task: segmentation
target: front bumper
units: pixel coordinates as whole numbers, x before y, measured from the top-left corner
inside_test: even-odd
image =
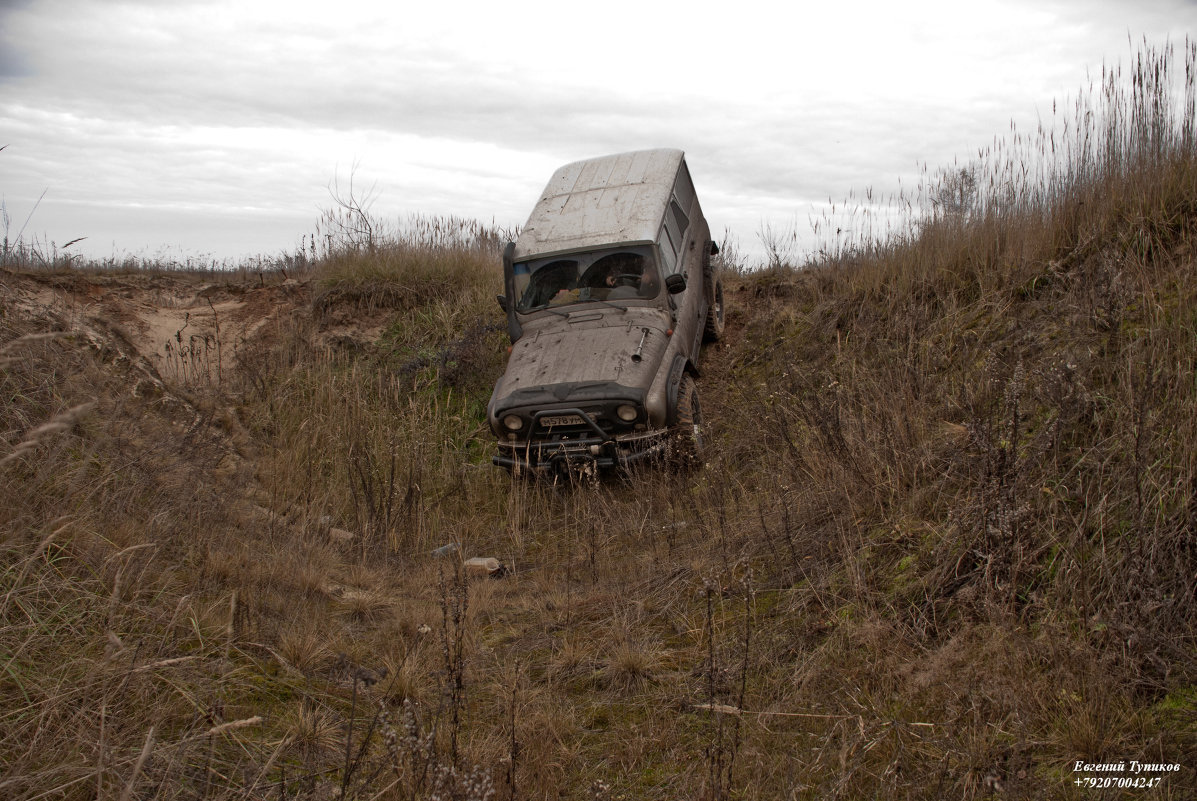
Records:
[[[670,440],[670,432],[666,430],[639,431],[620,434],[608,434],[583,409],[556,409],[535,415],[530,436],[524,440],[498,440],[498,451],[492,460],[494,464],[517,473],[525,471],[534,474],[555,474],[591,465],[602,470],[627,469],[665,454]],[[539,418],[549,414],[555,415],[572,414],[580,417],[586,422],[582,428],[558,432],[541,429]]]

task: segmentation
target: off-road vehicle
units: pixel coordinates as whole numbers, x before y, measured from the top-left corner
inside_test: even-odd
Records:
[[[724,327],[723,284],[711,259],[718,251],[702,212],[681,150],[656,149],[607,156],[569,164],[556,170],[516,241],[507,244],[503,257],[505,292],[498,300],[506,312],[512,347],[506,370],[496,384],[488,409],[489,422],[499,441],[494,463],[517,472],[554,473],[573,467],[624,468],[656,458],[684,466],[695,462],[702,445],[697,379],[700,343],[720,338]]]

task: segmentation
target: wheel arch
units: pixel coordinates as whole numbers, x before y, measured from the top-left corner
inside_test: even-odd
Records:
[[[676,354],[671,365],[667,388],[667,417],[668,425],[677,425],[678,395],[683,375],[689,375],[696,380],[701,376],[699,370],[693,360],[682,354]]]

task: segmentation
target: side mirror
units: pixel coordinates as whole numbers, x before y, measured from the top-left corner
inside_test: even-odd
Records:
[[[718,255],[719,251],[719,248],[717,244],[714,240],[710,240],[710,255],[713,256]]]
[[[666,288],[670,294],[675,295],[685,291],[687,284],[685,276],[679,273],[668,275],[665,281]]]
[[[496,298],[501,309],[506,313],[508,310],[508,306],[507,297],[504,295],[497,295]]]

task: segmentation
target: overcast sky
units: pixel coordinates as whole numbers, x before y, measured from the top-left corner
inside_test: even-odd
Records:
[[[9,234],[58,243],[87,236],[70,250],[88,255],[208,255],[221,259],[294,250],[328,205],[333,178],[377,188],[374,212],[392,221],[412,213],[462,216],[507,226],[522,224],[554,168],[572,160],[645,147],[682,147],[713,231],[730,230],[744,251],[756,252],[762,227],[803,229],[831,201],[913,185],[923,164],[933,169],[968,159],[1015,123],[1027,130],[1109,65],[1131,60],[1134,42],[1181,44],[1197,30],[1197,0],[1014,0],[718,3],[430,2],[199,0],[0,0],[0,147],[0,193],[11,221]]]

